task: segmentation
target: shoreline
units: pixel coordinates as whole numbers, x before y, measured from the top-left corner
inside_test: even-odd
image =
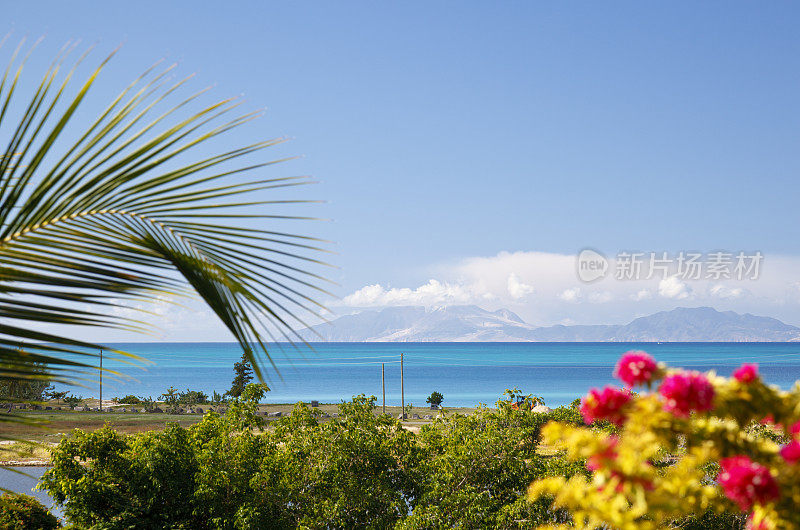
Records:
[[[15,410],[16,415],[43,420],[45,428],[17,423],[9,423],[10,435],[16,439],[0,441],[0,467],[49,467],[51,463],[47,448],[55,446],[62,437],[67,436],[75,429],[93,431],[107,424],[122,433],[133,434],[162,429],[169,423],[177,423],[186,428],[200,421],[208,410],[208,405],[200,405],[204,413],[199,412],[176,414],[161,412],[113,412],[58,410]],[[404,428],[417,432],[421,426],[432,421],[441,411],[424,407],[414,406],[403,423]],[[281,404],[261,403],[258,408],[258,414],[269,424],[291,413],[297,403],[285,403]],[[338,417],[338,404],[322,403],[314,409],[319,411],[322,422]],[[470,414],[475,407],[445,407],[445,413]],[[386,413],[396,418],[401,412],[401,406],[386,406]],[[380,414],[383,407],[377,406],[374,413]],[[126,405],[118,405],[111,408],[122,408]]]
[[[19,461],[15,460],[7,460],[5,461],[0,461],[0,467],[52,467],[52,464],[50,460],[23,460]]]

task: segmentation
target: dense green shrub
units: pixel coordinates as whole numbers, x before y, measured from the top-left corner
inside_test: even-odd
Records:
[[[65,397],[64,397],[63,401],[72,409],[80,405],[83,400],[82,396],[75,396],[71,394]]]
[[[529,483],[536,478],[553,474],[570,476],[585,471],[582,466],[568,463],[559,458],[545,457],[538,452],[541,427],[549,421],[557,420],[583,423],[575,407],[559,408],[547,413],[535,413],[525,408],[512,408],[507,401],[500,401],[496,409],[482,408],[470,415],[451,415],[421,429],[419,439],[425,455],[420,464],[420,497],[415,501],[413,515],[405,519],[401,526],[405,528],[438,528],[451,527],[474,528],[527,528],[543,522],[557,522],[566,518],[563,513],[550,512],[548,502],[530,504],[523,497]]]
[[[476,527],[526,526],[519,521],[558,520],[545,503],[529,504],[524,499],[525,488],[535,478],[553,473],[570,474],[583,468],[536,452],[541,426],[549,420],[581,421],[576,408],[560,408],[546,414],[504,407],[480,410],[471,416],[455,415],[439,420],[416,435],[390,416],[375,414],[375,397],[359,396],[339,406],[339,416],[323,422],[318,411],[300,403],[290,415],[273,423],[272,428],[262,433],[263,417],[257,414],[257,403],[267,388],[249,384],[240,398],[234,399],[224,417],[210,412],[188,430],[170,423],[164,431],[131,436],[119,434],[108,426],[92,433],[77,431],[53,451],[53,467],[43,477],[43,485],[64,508],[68,520],[79,527],[112,529],[154,527],[193,528],[386,528],[401,525],[410,528],[453,526]]]
[[[61,527],[57,518],[49,512],[45,506],[32,496],[14,493],[4,493],[0,498],[0,528],[11,530],[48,530]]]
[[[117,399],[118,403],[123,404],[136,405],[141,403],[141,399],[136,396],[132,395],[127,395]]]
[[[375,398],[358,397],[341,405],[338,419],[320,423],[317,411],[299,404],[291,415],[278,421],[275,429],[262,434],[252,430],[264,420],[257,415],[257,402],[265,390],[257,385],[249,385],[240,399],[234,399],[225,417],[209,412],[202,421],[186,429],[170,423],[164,431],[132,436],[120,434],[107,426],[92,433],[76,431],[71,439],[64,438],[52,454],[53,467],[43,476],[42,485],[61,504],[70,523],[89,528],[294,528],[298,526],[340,528],[371,526],[388,527],[407,514],[417,490],[420,449],[414,435],[390,417],[374,415]]]
[[[194,391],[187,389],[186,391],[178,393],[178,403],[186,405],[206,404],[210,403],[209,396],[205,393],[201,391]]]

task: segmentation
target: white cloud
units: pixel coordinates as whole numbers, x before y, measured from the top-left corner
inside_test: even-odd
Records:
[[[606,303],[611,301],[615,298],[612,293],[608,291],[597,291],[599,292],[594,292],[589,295],[590,302],[595,303]]]
[[[512,273],[508,275],[507,286],[507,290],[511,297],[518,300],[524,298],[528,295],[534,292],[533,286],[521,282],[516,273]]]
[[[630,299],[637,301],[652,299],[653,295],[651,291],[645,288],[638,291],[630,296]]]
[[[577,302],[581,297],[581,288],[577,287],[566,289],[557,296],[562,300],[569,302]]]
[[[119,304],[111,307],[109,311],[111,315],[127,319],[139,320],[148,318],[144,315],[149,314],[162,319],[173,316],[177,308],[180,307],[177,300],[171,297],[163,295],[157,295],[150,301],[134,301],[122,299],[113,299],[109,301],[114,304]]]
[[[732,288],[721,284],[717,284],[712,287],[709,292],[710,292],[711,296],[722,299],[734,299],[739,298],[744,295],[745,291],[743,288]]]
[[[458,284],[454,284],[431,279],[426,283],[414,289],[406,288],[385,288],[379,284],[366,286],[343,298],[340,304],[355,307],[422,305],[428,306],[471,303],[478,299],[487,300],[486,295],[491,293],[481,292],[479,288]]]
[[[665,298],[682,300],[689,297],[692,290],[686,283],[681,281],[677,276],[671,276],[660,281],[658,287],[659,295]]]

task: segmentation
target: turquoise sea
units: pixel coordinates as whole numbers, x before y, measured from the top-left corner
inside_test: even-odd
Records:
[[[281,403],[316,400],[335,403],[361,393],[381,397],[381,364],[385,366],[386,404],[397,405],[400,401],[400,353],[404,354],[405,386],[406,401],[421,405],[433,390],[445,395],[445,406],[473,406],[479,403],[493,404],[507,388],[517,387],[525,392],[542,396],[549,405],[566,404],[585,393],[589,388],[613,382],[613,366],[621,354],[632,349],[643,349],[667,364],[705,371],[711,369],[728,376],[741,362],[757,362],[767,382],[789,389],[800,376],[800,343],[422,343],[316,343],[313,350],[297,350],[286,344],[276,344],[270,350],[274,366],[266,362],[267,382],[271,389],[266,398],[268,402]],[[104,399],[129,394],[156,397],[169,387],[222,393],[230,387],[234,364],[242,354],[235,343],[131,343],[110,345],[142,356],[153,364],[135,367],[106,359],[104,366],[120,372],[121,377],[104,379]],[[96,383],[72,390],[77,394],[97,397]]]

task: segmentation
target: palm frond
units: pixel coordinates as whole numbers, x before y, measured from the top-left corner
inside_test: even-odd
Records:
[[[274,212],[267,208],[315,201],[280,198],[265,201],[263,194],[312,182],[307,177],[247,177],[286,159],[244,162],[285,141],[281,138],[259,141],[237,148],[206,154],[220,136],[256,118],[259,113],[238,112],[241,102],[234,98],[201,105],[204,89],[169,104],[185,89],[191,76],[174,82],[170,78],[174,66],[153,65],[121,91],[86,127],[74,122],[78,111],[113,53],[81,81],[73,94],[69,95],[84,55],[63,76],[64,64],[73,47],[67,45],[48,68],[27,101],[21,101],[20,82],[28,56],[18,46],[0,80],[0,167],[0,360],[12,366],[22,343],[35,344],[24,354],[47,365],[54,381],[73,382],[94,367],[93,358],[100,349],[122,356],[129,354],[68,336],[72,326],[96,326],[139,331],[146,325],[109,308],[167,293],[173,295],[196,294],[208,305],[245,351],[260,378],[264,360],[271,360],[266,344],[272,340],[304,341],[293,329],[321,309],[314,296],[325,292],[326,278],[310,269],[327,265],[313,255],[327,250],[321,239],[254,226],[250,219],[270,220],[311,219]],[[0,369],[0,377],[25,377],[17,372]]]

